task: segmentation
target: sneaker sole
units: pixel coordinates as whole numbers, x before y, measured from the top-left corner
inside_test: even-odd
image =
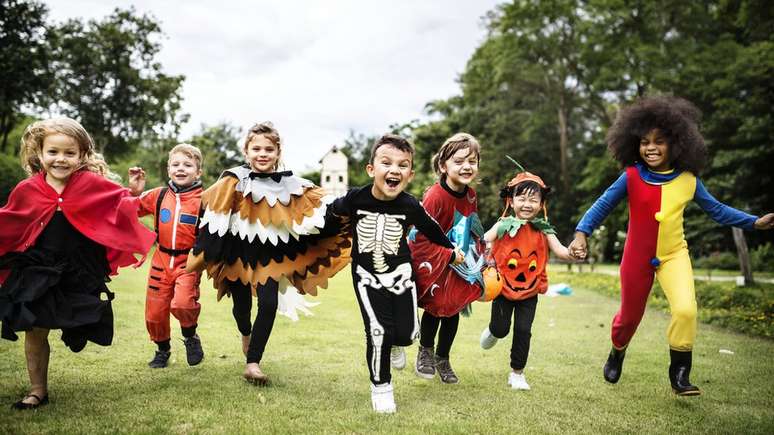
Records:
[[[429,380],[434,378],[435,377],[435,373],[431,374],[425,374],[418,371],[415,366],[415,370],[414,371],[417,376],[424,379],[428,379]]]

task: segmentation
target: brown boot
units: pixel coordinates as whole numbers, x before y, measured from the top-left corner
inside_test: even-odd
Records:
[[[258,363],[248,363],[243,374],[246,381],[258,386],[264,386],[268,384],[269,380],[268,376],[262,372],[259,367]]]

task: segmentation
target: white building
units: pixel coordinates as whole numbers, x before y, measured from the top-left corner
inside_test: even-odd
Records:
[[[334,145],[322,158],[319,163],[321,163],[320,182],[321,187],[325,189],[327,193],[336,196],[344,195],[348,189],[348,177],[347,173],[348,165],[348,160],[346,155]]]

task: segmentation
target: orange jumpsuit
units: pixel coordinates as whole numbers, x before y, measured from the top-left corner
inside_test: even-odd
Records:
[[[196,240],[198,219],[202,191],[201,184],[197,183],[193,186],[179,190],[173,186],[161,187],[144,192],[140,198],[138,216],[153,215],[156,221],[158,238],[158,247],[153,257],[147,285],[145,319],[148,332],[152,341],[159,342],[170,339],[170,313],[178,320],[183,328],[196,326],[201,307],[198,302],[199,296],[200,272],[185,273],[187,257]],[[158,201],[163,189],[164,195],[160,203]]]

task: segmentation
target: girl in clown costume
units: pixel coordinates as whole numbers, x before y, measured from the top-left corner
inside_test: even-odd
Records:
[[[724,205],[711,196],[697,176],[705,164],[706,148],[697,124],[700,115],[697,108],[684,99],[663,96],[642,99],[622,109],[607,135],[608,147],[615,159],[625,167],[625,171],[587,211],[577,226],[575,238],[569,248],[577,257],[585,257],[587,248],[586,239],[624,197],[629,197],[629,227],[620,269],[621,285],[621,305],[612,322],[612,348],[603,370],[605,381],[618,383],[627,347],[644,313],[646,303],[655,275],[668,299],[672,316],[667,332],[671,361],[668,373],[672,389],[677,395],[696,396],[701,391],[688,380],[692,364],[692,351],[696,334],[697,310],[692,269],[683,230],[683,212],[689,202],[694,201],[717,223],[748,229],[771,229],[774,225],[774,213],[759,218]]]
[[[199,233],[187,265],[187,271],[206,269],[218,292],[218,300],[227,293],[234,300],[232,313],[242,337],[242,349],[247,359],[243,377],[249,382],[259,385],[268,384],[268,377],[259,366],[274,323],[279,302],[278,294],[291,284],[301,292],[316,295],[317,287],[327,288],[327,279],[348,264],[351,243],[347,236],[349,230],[346,221],[325,219],[332,198],[325,196],[323,191],[308,180],[294,176],[290,171],[277,172],[282,146],[280,135],[269,121],[252,126],[241,143],[247,164],[225,171],[219,180],[202,194],[202,207]],[[258,306],[256,319],[251,321],[253,296],[257,296]]]
[[[549,250],[563,260],[574,260],[568,249],[557,239],[554,228],[547,222],[545,209],[546,197],[550,190],[539,176],[524,171],[519,167],[521,171],[500,191],[505,203],[504,215],[511,209],[515,216],[503,217],[483,236],[490,249],[490,263],[495,263],[502,286],[501,294],[492,301],[490,323],[481,334],[480,343],[482,348],[489,349],[508,334],[513,316],[513,336],[510,354],[510,366],[512,370],[509,374],[508,383],[515,390],[530,390],[523,371],[528,358],[531,335],[531,327],[534,319],[539,294],[546,293],[548,286],[546,267]],[[543,218],[537,217],[543,210]]]

